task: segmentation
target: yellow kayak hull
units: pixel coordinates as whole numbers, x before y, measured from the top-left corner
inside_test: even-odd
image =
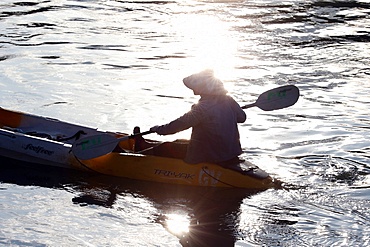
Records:
[[[238,171],[210,163],[189,164],[179,159],[127,153],[112,153],[93,159],[81,161],[83,165],[97,172],[108,175],[157,182],[183,185],[221,187],[233,187],[263,190],[276,187],[274,181],[269,175],[247,161],[241,165],[244,171],[242,169]],[[258,176],[262,174],[262,178]]]

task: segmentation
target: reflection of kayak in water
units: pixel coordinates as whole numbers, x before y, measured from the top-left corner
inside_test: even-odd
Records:
[[[135,139],[127,138],[121,141],[113,152],[92,159],[78,159],[71,150],[73,144],[82,137],[108,136],[116,138],[121,138],[130,135],[119,133],[103,132],[95,129],[72,124],[53,119],[7,110],[0,108],[0,155],[18,160],[47,165],[91,171],[113,176],[142,180],[176,184],[199,186],[226,187],[235,187],[261,190],[276,187],[273,179],[263,170],[247,161],[233,163],[222,166],[210,163],[189,164],[184,162],[181,158],[174,156],[171,150],[174,146],[186,146],[187,143],[174,142],[157,145],[150,150],[144,152],[135,150]]]
[[[36,187],[50,188],[49,192],[55,196],[55,190],[65,190],[69,196],[57,199],[66,203],[66,208],[71,207],[71,203],[83,206],[75,209],[83,214],[91,210],[98,212],[84,221],[79,221],[79,225],[90,221],[100,223],[102,216],[109,216],[104,219],[106,224],[117,224],[116,239],[94,240],[89,244],[102,245],[108,245],[120,238],[130,236],[130,229],[136,233],[138,229],[151,229],[144,238],[140,240],[140,246],[163,246],[163,239],[171,242],[166,245],[177,246],[180,240],[182,246],[233,246],[239,233],[238,226],[241,203],[244,199],[257,194],[257,191],[233,188],[202,187],[190,186],[175,186],[167,184],[113,177],[69,169],[59,169],[51,166],[31,165],[26,163],[0,157],[0,182],[14,184],[22,186],[31,186],[33,193],[41,193]],[[177,241],[165,233],[158,224],[177,237]],[[137,241],[129,241],[128,244],[138,245]],[[50,213],[59,215],[58,209]],[[48,199],[48,194],[44,194],[42,198]],[[97,207],[98,206],[104,207],[108,210]],[[102,231],[102,235],[108,233]]]

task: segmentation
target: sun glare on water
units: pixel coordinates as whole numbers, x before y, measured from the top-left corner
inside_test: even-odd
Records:
[[[188,60],[188,65],[186,69],[189,74],[197,72],[204,69],[213,69],[219,78],[224,79],[236,65],[235,55],[237,51],[237,40],[232,35],[229,23],[222,20],[217,16],[213,15],[185,14],[187,15],[177,16],[177,18],[173,24],[176,29],[177,35],[181,37],[184,47],[186,53],[191,55]]]
[[[167,217],[166,222],[167,230],[174,234],[177,235],[185,234],[189,232],[189,228],[190,222],[187,216],[173,213],[175,214],[170,214],[166,215]]]

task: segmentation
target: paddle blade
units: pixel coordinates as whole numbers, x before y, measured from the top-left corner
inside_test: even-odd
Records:
[[[254,106],[256,106],[265,111],[270,111],[285,108],[294,105],[297,101],[299,97],[299,88],[293,85],[288,85],[286,86],[282,86],[265,92],[259,96]]]
[[[81,139],[72,144],[72,151],[75,156],[79,159],[84,160],[95,158],[112,152],[118,143],[122,138],[117,139],[117,138],[111,135],[107,134],[101,134],[99,135],[89,136]]]

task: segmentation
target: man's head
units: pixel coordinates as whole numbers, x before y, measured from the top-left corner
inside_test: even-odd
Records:
[[[204,70],[204,71],[191,75],[183,79],[183,83],[186,84],[184,85],[193,91],[195,95],[224,95],[227,93],[221,80],[220,80],[214,76],[213,70]]]

